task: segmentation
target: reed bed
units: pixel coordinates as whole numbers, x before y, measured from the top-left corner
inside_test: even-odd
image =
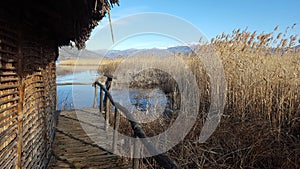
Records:
[[[197,47],[194,52],[186,55],[178,55],[175,57],[180,57],[193,73],[196,79],[201,94],[199,114],[196,123],[183,141],[167,152],[180,166],[180,168],[292,168],[300,168],[300,51],[295,46],[300,43],[299,39],[291,33],[293,29],[288,29],[283,33],[278,32],[278,27],[276,27],[273,32],[265,33],[250,32],[246,30],[235,30],[230,34],[222,34],[211,40],[211,42]],[[201,61],[195,54],[209,54],[208,50],[212,48],[219,57],[223,63],[227,84],[227,91],[226,104],[220,124],[214,133],[206,142],[201,144],[197,142],[207,114],[210,103],[210,76],[205,70]],[[158,121],[146,124],[143,124],[146,131],[151,135],[160,133],[162,128],[164,129]],[[106,71],[114,72],[121,60],[119,59],[113,66],[101,67],[99,73]],[[142,160],[144,168],[158,168],[153,160],[149,157],[147,161]],[[128,127],[124,122],[123,128],[119,129],[129,133]],[[142,60],[142,62],[156,62],[152,60]],[[170,121],[164,121],[166,126],[170,125]],[[173,72],[177,68],[170,68]],[[158,61],[163,63],[163,59]],[[168,66],[169,62],[164,63]],[[161,79],[161,77],[154,77]]]

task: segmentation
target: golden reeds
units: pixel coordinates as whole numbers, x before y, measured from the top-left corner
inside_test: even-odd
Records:
[[[234,30],[231,35],[223,33],[215,38],[212,39],[210,44],[201,45],[196,48],[194,53],[187,56],[181,57],[189,68],[194,74],[201,94],[199,114],[197,122],[193,128],[183,141],[172,149],[168,151],[168,155],[175,159],[181,168],[300,168],[299,154],[300,136],[299,132],[300,122],[300,52],[295,49],[296,42],[300,43],[298,36],[292,35],[288,38],[289,31],[295,28],[295,23],[291,28],[287,28],[285,33],[274,33],[279,29],[279,25],[274,28],[274,32],[257,34],[257,32],[240,31],[242,29]],[[196,57],[195,53],[208,54],[208,48],[214,47],[215,52],[221,59],[224,66],[227,83],[227,94],[225,110],[219,126],[215,132],[207,142],[203,144],[196,143],[202,128],[210,102],[210,78],[204,68],[200,59]],[[161,127],[155,126],[157,123],[143,125],[150,134],[161,132]],[[117,65],[110,67],[105,67],[113,72]],[[156,62],[152,60],[144,60],[141,62]],[[168,66],[169,62],[166,61],[165,65]],[[176,67],[171,69],[176,72]],[[102,67],[102,72],[106,70]],[[164,62],[163,58],[160,62]]]

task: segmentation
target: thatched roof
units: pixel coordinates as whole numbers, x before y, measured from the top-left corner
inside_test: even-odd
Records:
[[[111,8],[114,4],[118,4],[118,0],[40,0],[42,1],[34,0],[29,0],[25,1],[19,0],[14,1],[5,1],[0,2],[0,9],[8,12],[9,13],[14,13],[17,20],[18,24],[25,25],[30,25],[31,29],[39,34],[44,36],[46,35],[57,43],[57,46],[68,45],[70,41],[74,41],[78,48],[83,48],[85,45],[85,41],[88,40],[91,31],[105,15]]]

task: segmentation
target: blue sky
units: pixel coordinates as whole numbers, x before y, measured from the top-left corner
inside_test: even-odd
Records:
[[[111,10],[111,15],[113,22],[113,27],[115,21],[123,17],[145,12],[155,12],[169,14],[180,18],[192,24],[205,34],[208,40],[223,32],[228,33],[235,29],[239,28],[243,29],[247,27],[249,31],[268,32],[272,31],[276,25],[279,25],[279,31],[284,32],[287,27],[296,23],[298,24],[295,29],[290,33],[300,35],[300,13],[299,9],[300,5],[300,0],[219,0],[192,0],[188,1],[178,0],[120,0],[120,6],[116,6]],[[162,37],[160,40],[159,36],[147,36],[134,36],[123,41],[114,47],[116,49],[139,48],[147,48],[180,45],[175,39]],[[91,39],[108,23],[107,18],[104,18],[100,23],[98,27],[93,31]],[[147,46],[146,42],[150,41],[152,42],[156,41],[160,43],[154,43]],[[88,43],[86,48],[97,49]],[[99,44],[98,49],[103,48]]]

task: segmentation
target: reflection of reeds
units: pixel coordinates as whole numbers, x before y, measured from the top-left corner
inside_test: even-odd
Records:
[[[239,30],[233,31],[230,35],[223,34],[213,39],[210,44],[200,46],[195,49],[195,53],[205,55],[211,46],[214,49],[216,54],[221,58],[225,71],[227,83],[227,94],[225,110],[219,126],[209,140],[204,144],[197,143],[205,118],[205,112],[208,112],[208,108],[210,104],[210,76],[205,71],[200,60],[192,54],[187,54],[190,56],[177,56],[183,59],[185,64],[192,70],[199,86],[199,91],[201,95],[199,115],[197,121],[192,130],[184,140],[167,153],[178,162],[181,168],[300,168],[300,162],[299,150],[300,141],[300,119],[300,53],[297,49],[292,47],[299,41],[295,35],[289,35],[289,31],[282,33],[277,32],[278,27],[276,27],[273,32],[260,34]],[[145,130],[151,135],[159,133],[168,127],[162,127],[157,121],[150,124],[144,124]],[[113,72],[120,61],[119,59],[114,66],[101,67],[100,72],[108,69]],[[164,62],[166,67],[171,62],[163,59],[162,59],[158,62]],[[136,62],[157,62],[157,60],[142,60]],[[177,71],[176,67],[170,67],[171,71]],[[121,125],[125,129],[127,125]]]
[[[67,110],[69,104],[69,110],[73,109],[72,108],[72,104],[68,101],[69,99],[70,93],[69,91],[66,95],[65,93],[67,92],[63,91],[64,92],[60,95],[65,97],[62,98],[61,96],[60,101],[58,104],[59,105],[61,105],[61,110],[60,108],[61,111],[66,110]]]
[[[108,58],[104,58],[106,59],[101,60],[100,65],[98,71],[99,74],[103,75],[107,74],[108,75],[112,75],[113,73],[117,68],[117,66],[124,60],[121,58],[116,58],[112,59]]]

